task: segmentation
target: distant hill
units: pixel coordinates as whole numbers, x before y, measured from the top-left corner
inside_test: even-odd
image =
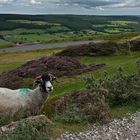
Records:
[[[103,37],[109,35],[116,34],[120,37],[117,38],[125,37],[126,39],[126,35],[120,35],[125,33],[130,35],[131,37],[132,33],[139,35],[140,31],[140,17],[138,16],[106,16],[84,15],[28,15],[8,14],[0,14],[0,48],[4,48],[13,46],[13,44],[32,43],[46,43],[63,42],[67,41],[86,40],[101,39],[101,35],[104,39],[109,37]]]
[[[121,27],[121,30],[125,29],[129,31],[136,31],[140,30],[140,17],[138,16],[98,16],[80,15],[28,15],[4,14],[0,14],[0,30],[8,30],[20,28],[33,29],[45,29],[50,28],[51,25],[49,24],[35,24],[34,25],[35,21],[40,21],[49,23],[60,24],[60,25],[68,28],[72,31],[77,31],[87,29],[85,30],[90,30],[101,31],[108,32],[107,30],[105,31],[104,28],[111,29]],[[119,21],[116,24],[115,22],[112,24],[113,20],[114,21]],[[23,21],[30,21],[28,22],[21,22]],[[132,26],[135,24],[136,24],[136,26]],[[17,23],[16,21],[17,19]],[[122,24],[121,22],[122,20]],[[124,26],[125,24],[125,28]]]

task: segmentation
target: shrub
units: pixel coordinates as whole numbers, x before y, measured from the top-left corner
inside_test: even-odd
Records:
[[[116,51],[117,44],[116,43],[108,42],[105,42],[101,43],[92,43],[81,45],[75,46],[71,46],[68,48],[67,48],[64,50],[56,54],[58,56],[104,56],[113,55]]]
[[[99,122],[103,123],[108,122],[110,116],[109,114],[107,102],[105,96],[107,96],[107,91],[103,89],[99,89],[97,90],[88,90],[80,92],[72,93],[71,95],[67,95],[63,97],[58,100],[53,104],[56,111],[56,114],[61,114],[59,118],[62,118],[59,120],[61,120],[66,123],[72,123],[91,122]]]
[[[118,46],[119,46],[118,49],[120,52],[124,52],[123,51],[127,53],[130,51],[140,51],[140,38],[139,38],[132,40],[128,42],[119,43]]]
[[[30,61],[20,67],[5,73],[0,74],[0,85],[1,87],[14,88],[24,87],[24,79],[34,78],[37,76],[47,72],[51,72],[55,73],[57,77],[62,76],[70,76],[80,74],[84,72],[92,71],[98,69],[99,69],[105,66],[105,64],[96,64],[86,65],[82,64],[77,60],[73,58],[67,57],[57,56],[54,56],[50,57],[44,57],[40,59]],[[29,86],[32,85],[31,80],[28,80],[29,83],[28,84]],[[26,85],[27,87],[27,84]]]
[[[79,108],[74,107],[70,107],[62,113],[57,113],[54,118],[54,121],[60,122],[66,124],[70,125],[68,124],[74,124],[87,123],[87,118],[83,112],[79,110]]]
[[[140,51],[140,38],[130,41],[130,45],[132,46],[131,50],[134,51]]]
[[[47,134],[46,130],[47,125],[46,124],[41,122],[37,122],[30,124],[29,124],[25,122],[26,123],[23,123],[19,124],[19,125],[16,130],[11,133],[12,132],[4,133],[0,134],[0,139],[3,140],[46,140],[50,139],[48,137],[48,132]],[[49,128],[49,127],[47,128],[48,130]]]
[[[4,125],[6,125],[11,122],[14,121],[16,121],[22,118],[23,118],[23,113],[24,112],[20,111],[14,114],[9,114],[11,113],[1,116],[0,117],[0,127]]]
[[[140,92],[139,94],[140,88],[140,69],[138,69],[138,73],[131,75],[126,75],[123,70],[122,68],[118,68],[118,72],[112,77],[110,77],[106,72],[105,77],[97,80],[95,79],[91,76],[87,78],[86,79],[86,87],[92,89],[97,89],[101,87],[107,90],[108,90],[109,93],[107,97],[109,101],[110,105],[120,105],[126,103],[130,103],[139,104],[140,100]],[[139,61],[137,61],[138,65],[138,68],[140,68],[139,65]]]
[[[11,71],[0,74],[0,87],[14,88],[21,87],[22,79],[23,78],[19,77],[16,70],[11,70]]]

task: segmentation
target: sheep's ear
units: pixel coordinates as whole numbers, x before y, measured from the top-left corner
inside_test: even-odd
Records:
[[[52,81],[56,80],[57,78],[56,77],[52,77]]]
[[[35,80],[33,83],[33,88],[40,84],[42,82],[39,80]]]
[[[40,84],[41,82],[41,80],[35,80],[34,83],[36,84]]]

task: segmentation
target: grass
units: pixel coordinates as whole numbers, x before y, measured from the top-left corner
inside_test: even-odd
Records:
[[[45,112],[50,111],[51,106],[52,101],[53,102],[60,97],[64,95],[72,92],[78,90],[76,89],[81,90],[85,89],[84,81],[83,78],[87,75],[92,74],[96,78],[102,77],[105,71],[106,71],[111,75],[112,75],[118,70],[116,69],[120,66],[123,67],[124,71],[128,74],[133,73],[137,70],[136,63],[135,63],[138,58],[140,58],[140,52],[136,52],[131,55],[125,55],[101,57],[81,57],[77,58],[80,59],[82,63],[89,64],[93,63],[97,64],[100,63],[104,63],[107,65],[106,68],[92,72],[91,72],[77,76],[71,78],[67,77],[65,77],[58,79],[59,83],[55,83],[54,85],[55,89],[53,93],[44,108],[44,110]],[[127,114],[126,113],[127,111],[128,113],[130,108],[126,109],[126,112],[121,113]],[[111,112],[115,115],[111,115],[113,116],[117,115],[114,113],[116,112]],[[137,110],[138,108],[134,109]],[[124,108],[123,112],[125,110]],[[48,112],[50,113],[52,112]]]
[[[37,29],[29,29],[19,28],[14,30],[8,31],[10,30],[6,31],[0,31],[0,35],[4,35],[4,36],[8,34],[9,35],[11,35],[11,37],[15,35],[26,34],[41,34],[45,33],[45,30]]]
[[[4,36],[7,40],[8,41],[0,40],[0,48],[7,48],[13,46],[14,43],[15,45],[15,42],[35,42],[48,43],[72,41],[89,40],[109,40],[114,41],[129,40],[134,37],[139,36],[140,34],[139,32],[133,32],[135,33],[130,32],[130,29],[116,28],[105,28],[106,33],[101,32],[97,32],[97,34],[91,33],[89,32],[91,31],[86,31],[86,33],[81,31],[73,32],[68,31],[68,28],[61,26],[56,26],[49,28],[47,33],[47,31],[48,30],[34,29],[28,29],[30,30],[20,28],[10,31],[0,31],[0,35]],[[60,30],[65,32],[60,33],[54,33],[52,34],[48,33],[50,31],[60,31]],[[124,33],[120,33],[123,31]],[[126,31],[128,33],[125,33]]]
[[[59,33],[55,34],[46,34],[48,33],[41,34],[35,33],[37,34],[31,34],[19,35],[15,35],[12,39],[11,37],[10,41],[15,42],[19,41],[24,42],[33,42],[38,41],[44,43],[48,43],[53,42],[51,43],[56,42],[60,42],[72,40],[81,40],[79,36],[78,35],[68,34]]]
[[[18,23],[24,23],[38,25],[51,25],[60,26],[60,24],[50,23],[43,21],[38,21],[24,20],[9,20],[7,21]]]
[[[77,90],[82,89],[84,88],[84,84],[82,78],[88,74],[92,74],[97,78],[102,76],[105,71],[106,71],[111,75],[114,73],[119,66],[123,67],[123,68],[127,74],[135,72],[137,68],[135,64],[136,61],[139,57],[140,59],[140,52],[136,52],[129,55],[118,55],[114,56],[96,57],[78,57],[78,58],[82,63],[87,64],[95,63],[96,64],[102,63],[106,64],[106,67],[104,69],[91,72],[82,75],[71,77],[63,77],[59,79],[58,78],[58,83],[55,83],[55,89],[53,94],[52,97],[62,95],[68,92],[69,92],[79,89]],[[61,48],[57,48],[53,49],[48,49],[44,50],[27,52],[17,53],[2,53],[0,56],[0,72],[8,71],[9,70],[20,66],[26,62],[30,60],[36,59],[40,58],[44,56],[49,56],[63,49]]]
[[[114,25],[125,26],[129,25],[130,24],[138,24],[138,22],[132,21],[120,21],[116,20],[118,21],[111,21],[110,23]]]
[[[136,111],[140,111],[140,108],[138,106],[134,105],[130,104],[132,105],[130,105],[126,104],[128,105],[119,106],[110,108],[110,113],[112,117],[112,118],[116,118],[121,119],[121,118],[126,116],[130,114],[134,114]]]
[[[131,32],[133,30],[131,29],[126,29],[120,28],[116,27],[118,28],[106,28],[104,31],[108,33],[121,33],[122,31],[127,32]]]
[[[9,70],[20,66],[28,61],[35,59],[41,58],[41,57],[53,55],[53,54],[62,50],[64,48],[54,48],[50,49],[47,49],[34,51],[24,52],[8,53],[0,53],[0,72],[8,71]]]
[[[14,44],[11,42],[0,39],[0,49],[3,48],[7,48],[12,46]]]
[[[87,64],[95,63],[96,64],[100,63],[104,63],[107,65],[104,69],[79,75],[72,77],[63,77],[58,79],[58,82],[55,82],[54,85],[55,88],[54,91],[45,105],[43,110],[41,111],[45,114],[50,117],[51,117],[51,113],[53,114],[54,109],[53,111],[52,103],[59,98],[66,94],[70,93],[74,91],[81,90],[85,89],[83,78],[84,77],[90,74],[94,75],[97,78],[101,77],[104,73],[106,70],[112,76],[115,72],[118,66],[122,66],[126,72],[127,74],[135,72],[137,68],[135,64],[136,60],[140,57],[140,52],[133,52],[132,54],[128,55],[123,55],[95,57],[77,57],[82,63]],[[62,50],[64,48],[54,48],[52,49],[48,49],[36,51],[12,53],[1,53],[0,56],[0,72],[2,72],[18,67],[29,60],[36,59],[40,58],[44,56],[49,56],[57,52]],[[54,124],[52,125],[48,125],[49,129],[53,130],[49,136],[53,139],[59,137],[60,135],[66,131],[74,132],[78,131],[82,131],[82,130],[87,128],[89,125],[84,123],[67,125],[60,122],[54,122]],[[133,113],[140,110],[139,109],[138,107],[134,105],[122,105],[124,106],[119,106],[110,108],[110,111],[112,118],[121,118],[125,116],[129,113]]]
[[[95,63],[95,64],[102,63],[106,64],[108,66],[104,69],[107,71],[111,74],[115,72],[118,66],[119,66],[123,67],[127,74],[128,73],[132,73],[136,71],[136,67],[135,63],[138,58],[140,58],[140,53],[138,52],[134,52],[131,54],[127,55],[123,55],[109,56],[105,57],[107,56],[101,57],[84,57],[80,58],[81,62],[86,63],[84,64],[88,64]]]

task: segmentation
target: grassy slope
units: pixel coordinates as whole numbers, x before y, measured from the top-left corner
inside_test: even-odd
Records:
[[[14,44],[11,42],[0,39],[0,49],[3,48],[7,48],[12,46]]]
[[[40,50],[29,52],[31,51],[27,52],[23,52],[9,53],[0,53],[0,72],[2,72],[15,68],[20,66],[28,61],[35,59],[36,59],[40,58],[44,56],[48,56],[52,55],[57,52],[63,49],[61,48],[55,48],[51,49]]]
[[[96,71],[94,72],[84,74],[73,77],[63,77],[58,79],[58,82],[54,83],[55,90],[54,91],[44,108],[43,111],[45,114],[52,113],[53,109],[52,111],[51,103],[61,96],[62,96],[76,90],[81,90],[85,88],[84,83],[85,82],[81,79],[85,76],[89,74],[93,74],[96,78],[100,77],[103,75],[104,71],[106,71],[111,75],[116,71],[117,66],[122,66],[125,70],[128,73],[132,73],[136,70],[136,66],[135,63],[136,59],[140,57],[140,52],[136,52],[129,55],[108,56],[106,57],[78,57],[77,59],[86,64],[95,63],[104,63],[108,65],[105,69]],[[3,72],[12,69],[21,65],[27,61],[34,59],[37,59],[44,56],[48,56],[61,50],[63,48],[58,48],[54,49],[48,49],[44,50],[27,52],[23,53],[6,53],[0,54],[0,71]],[[67,130],[72,132],[77,131],[81,131],[83,128],[86,129],[87,125],[80,123],[82,124],[74,125],[68,125],[57,122],[50,126],[53,131],[52,131],[51,135],[53,138],[58,136],[62,133]],[[110,111],[113,118],[118,118],[122,117],[128,113],[132,113],[140,109],[137,108],[137,107],[130,105],[122,106],[120,106],[115,108],[111,108]]]
[[[55,87],[54,93],[52,95],[50,99],[50,102],[56,98],[70,92],[77,90],[81,90],[85,88],[84,85],[84,81],[81,79],[85,76],[89,74],[93,74],[96,78],[101,77],[106,70],[111,76],[114,73],[119,66],[123,67],[127,74],[128,73],[132,73],[136,71],[136,67],[135,62],[140,56],[140,52],[136,52],[129,55],[124,55],[100,57],[81,57],[77,58],[83,63],[88,64],[94,63],[98,64],[99,63],[104,63],[107,65],[105,69],[92,72],[77,76],[73,77],[63,77],[59,79],[58,78],[58,83],[55,83],[54,87]],[[49,49],[45,50],[37,51],[22,53],[11,53],[1,54],[0,57],[0,72],[3,72],[10,69],[15,68],[30,60],[35,59],[37,59],[44,56],[48,56],[53,54],[56,52],[60,51],[62,48],[57,48],[59,49]],[[48,110],[47,104],[44,109],[44,111]]]

